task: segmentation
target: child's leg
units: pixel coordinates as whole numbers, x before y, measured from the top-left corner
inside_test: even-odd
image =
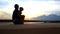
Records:
[[[24,22],[24,20],[25,16],[23,15],[21,15],[21,22],[19,23],[23,24]]]

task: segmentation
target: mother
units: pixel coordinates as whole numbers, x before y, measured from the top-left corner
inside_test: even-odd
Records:
[[[15,10],[13,12],[12,19],[14,24],[19,24],[19,20],[18,15],[19,9],[18,11],[19,5],[17,4],[14,5]]]

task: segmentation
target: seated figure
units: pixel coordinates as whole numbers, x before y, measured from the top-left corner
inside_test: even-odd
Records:
[[[15,24],[19,24],[19,20],[18,15],[19,9],[18,11],[19,5],[17,4],[15,4],[14,7],[15,8],[13,12],[12,19],[13,23]]]
[[[23,10],[24,10],[23,7],[20,7],[19,9],[18,16],[20,20],[20,24],[23,24],[24,22],[24,20],[25,16],[23,15],[21,15]]]

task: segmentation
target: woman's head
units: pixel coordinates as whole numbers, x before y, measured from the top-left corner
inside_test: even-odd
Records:
[[[14,6],[15,9],[18,9],[19,7],[18,3],[17,5],[16,3]]]

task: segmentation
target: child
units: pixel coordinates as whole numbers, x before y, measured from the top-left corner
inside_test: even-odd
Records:
[[[20,19],[20,24],[23,24],[25,16],[23,15],[21,15],[23,10],[24,10],[23,7],[20,7],[19,10],[18,15]]]

